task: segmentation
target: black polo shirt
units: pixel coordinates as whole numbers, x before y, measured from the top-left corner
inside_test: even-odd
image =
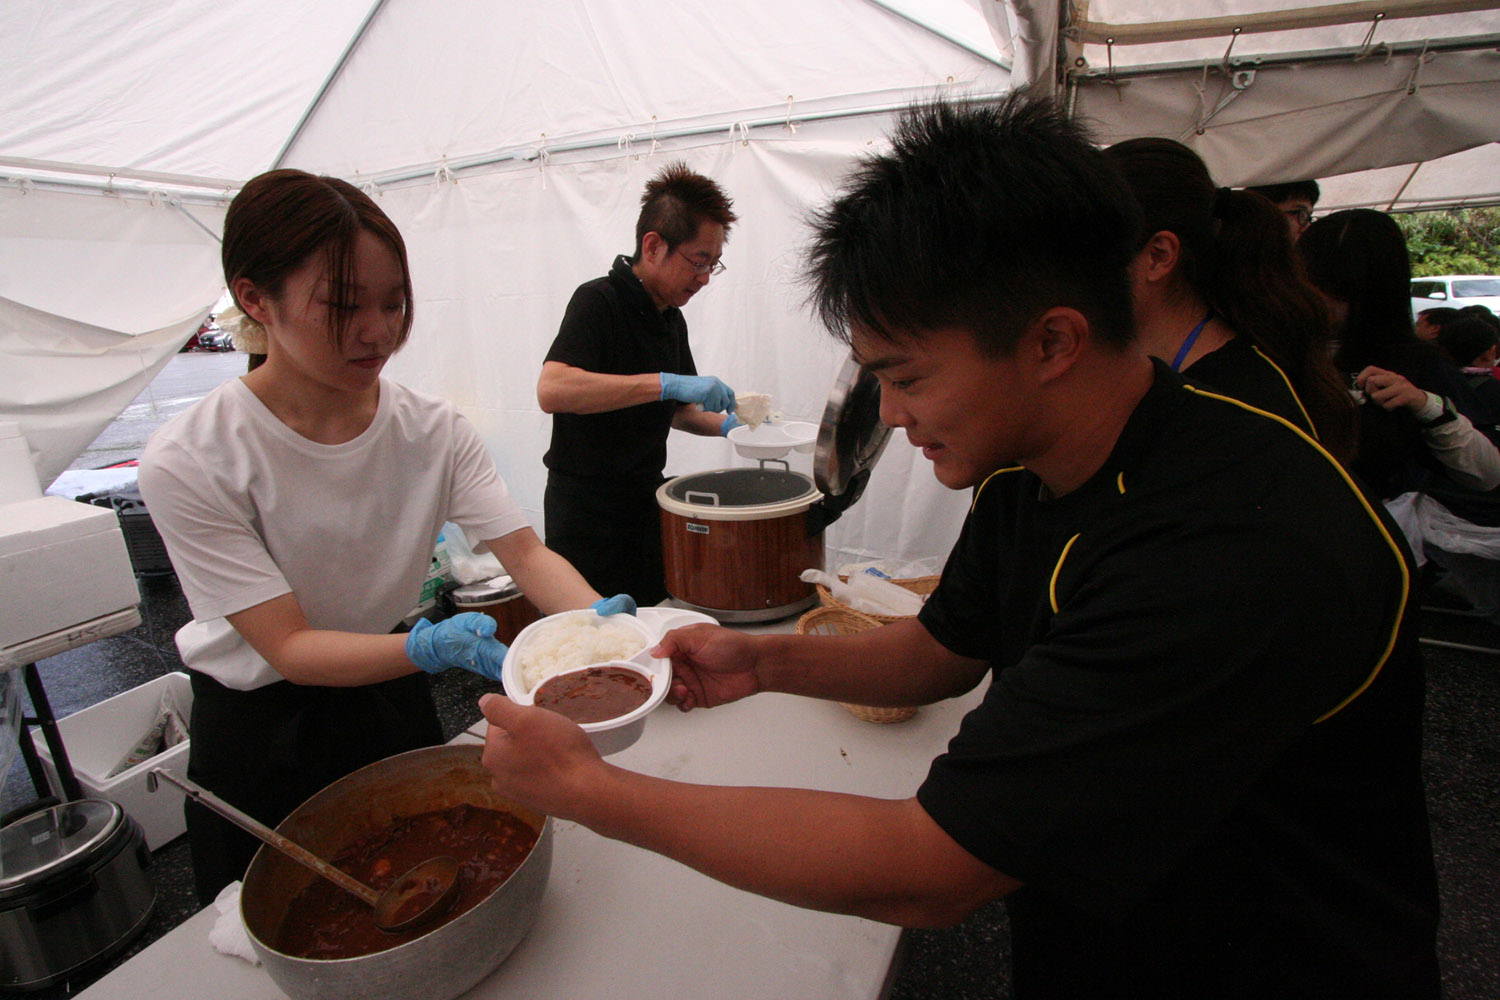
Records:
[[[1385,514],[1302,435],[1233,401],[1190,386],[1158,362],[1154,386],[1136,409],[1107,463],[1088,483],[1062,498],[1045,498],[1038,478],[1022,469],[999,472],[983,486],[921,621],[945,648],[994,663],[992,686],[931,770],[917,797],[927,812],[970,853],[1026,885],[1010,897],[1017,998],[1056,997],[1437,997],[1436,889],[1420,771],[1423,677],[1411,619],[1409,552]]]
[[[545,358],[595,373],[628,375],[646,373],[698,374],[689,348],[686,323],[679,308],[659,311],[635,274],[628,256],[617,256],[609,275],[581,284],[570,300],[558,333]],[[611,488],[659,484],[666,461],[666,443],[678,402],[658,401],[597,414],[554,414],[551,442],[543,462],[551,472],[577,479],[597,480]]]

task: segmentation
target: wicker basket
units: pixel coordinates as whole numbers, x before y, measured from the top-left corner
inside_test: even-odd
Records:
[[[856,611],[840,604],[837,608],[832,606],[815,608],[802,616],[797,622],[796,633],[800,635],[842,635],[855,633],[879,627],[882,623],[870,615]],[[850,713],[867,722],[886,724],[904,721],[916,715],[917,707],[878,707],[840,703]]]
[[[889,615],[860,611],[851,608],[846,604],[836,599],[822,583],[815,585],[822,604],[826,607],[846,609],[882,624],[888,624],[900,621],[909,616]],[[926,598],[936,589],[940,576],[932,575],[913,578],[893,579],[889,581]],[[840,575],[840,579],[847,582],[847,576]]]

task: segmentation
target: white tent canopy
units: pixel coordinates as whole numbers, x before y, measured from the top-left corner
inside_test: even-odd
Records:
[[[806,210],[824,201],[856,157],[880,145],[896,110],[915,100],[996,96],[1018,81],[1059,92],[1109,140],[1135,134],[1173,135],[1198,147],[1224,184],[1315,176],[1326,180],[1324,205],[1497,201],[1496,174],[1464,163],[1497,147],[1495,47],[1500,14],[1465,3],[1395,0],[1404,16],[1363,21],[1246,32],[1200,20],[1206,11],[1255,19],[1324,8],[1228,0],[1188,3],[1094,0],[1086,18],[1057,0],[762,0],[754,4],[603,0],[519,0],[489,5],[450,0],[244,0],[150,0],[137,4],[11,0],[0,48],[0,351],[0,419],[23,423],[44,482],[62,470],[159,369],[220,295],[217,237],[228,198],[245,179],[279,164],[342,176],[371,189],[408,238],[418,301],[411,345],[387,368],[391,377],[455,401],[477,425],[519,499],[539,525],[549,420],[535,404],[535,377],[572,289],[630,249],[639,190],[650,175],[676,157],[723,183],[740,214],[721,275],[686,310],[699,366],[744,391],[769,392],[788,418],[817,420],[843,353],[811,323],[796,281]],[[831,560],[938,557],[950,546],[966,500],[941,488],[898,434],[860,503],[829,531]],[[725,442],[673,435],[668,474],[742,464]],[[1108,44],[1095,28],[1162,25],[1163,38]]]

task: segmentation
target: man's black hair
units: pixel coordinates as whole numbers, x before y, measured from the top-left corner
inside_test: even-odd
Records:
[[[986,350],[999,355],[1010,351],[1027,325],[1049,308],[1068,305],[1084,314],[1098,339],[1121,346],[1133,339],[1128,273],[1141,221],[1139,209],[1120,175],[1082,130],[1051,101],[1015,93],[998,102],[965,106],[942,102],[908,109],[895,128],[890,151],[866,158],[849,176],[839,197],[811,218],[814,236],[806,257],[810,304],[833,336],[848,342],[856,327],[885,338],[919,337],[923,331],[956,328],[970,332]]]
[[[1470,366],[1479,356],[1500,343],[1500,330],[1474,316],[1461,316],[1442,327],[1437,336],[1437,342],[1457,365]]]
[[[1300,180],[1275,184],[1246,187],[1247,190],[1259,193],[1278,206],[1292,198],[1302,198],[1307,200],[1311,206],[1316,206],[1320,196],[1320,188],[1315,180]]]
[[[1459,309],[1452,307],[1438,306],[1420,310],[1417,313],[1416,319],[1424,319],[1433,326],[1441,327],[1459,317]]]
[[[640,262],[644,236],[649,232],[657,232],[672,249],[695,238],[701,225],[705,220],[717,223],[723,227],[726,237],[737,217],[732,208],[732,200],[715,181],[690,169],[684,162],[678,161],[669,164],[648,182],[642,195],[635,235],[636,241],[634,260]]]

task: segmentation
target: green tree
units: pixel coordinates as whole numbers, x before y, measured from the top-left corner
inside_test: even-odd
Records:
[[[1480,208],[1401,214],[1394,217],[1406,235],[1414,277],[1447,274],[1479,274],[1500,273],[1500,208]]]

